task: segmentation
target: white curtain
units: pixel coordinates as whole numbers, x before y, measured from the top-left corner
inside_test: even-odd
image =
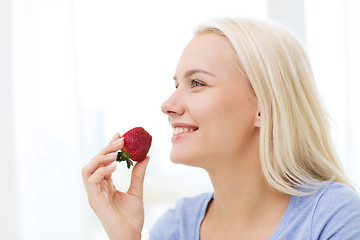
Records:
[[[212,17],[237,16],[261,18],[286,19],[286,11],[294,11],[294,7],[277,1],[258,0],[254,1],[175,1],[57,0],[11,0],[12,71],[13,93],[8,99],[13,99],[15,150],[12,169],[15,173],[16,199],[6,202],[16,209],[15,220],[8,224],[16,224],[17,234],[6,235],[5,239],[37,240],[80,239],[108,239],[88,205],[80,174],[81,169],[109,140],[116,130],[123,132],[131,127],[142,125],[152,133],[154,140],[150,154],[151,160],[145,182],[145,198],[146,216],[144,240],[149,228],[158,216],[178,198],[212,190],[206,175],[202,170],[170,164],[169,157],[171,129],[168,125],[166,116],[161,113],[160,105],[174,89],[172,77],[181,51],[191,36],[192,29],[201,21]],[[341,155],[352,178],[358,182],[359,156],[360,130],[356,123],[360,122],[359,109],[355,106],[359,101],[359,34],[359,8],[356,1],[342,1],[319,1],[323,5],[316,5],[311,1],[295,1],[304,7],[302,17],[291,26],[305,39],[322,94],[337,125],[335,137]],[[129,181],[129,170],[119,167],[114,174],[115,182],[120,189],[126,189]],[[274,13],[274,6],[284,11]],[[3,227],[11,229],[2,218]],[[128,91],[136,88],[136,92]]]
[[[360,119],[360,109],[358,105],[360,102],[360,56],[360,1],[354,0],[324,0],[316,1],[306,0],[306,22],[308,45],[308,50],[313,66],[315,78],[329,113],[333,120],[333,136],[340,156],[350,177],[360,186],[360,129],[359,125]]]
[[[76,67],[74,29],[73,21],[74,17],[72,2],[68,0],[62,1],[20,0],[13,2],[13,54],[15,114],[16,163],[18,190],[18,231],[19,239],[83,239],[83,203],[81,194],[83,194],[80,175],[82,152],[81,115],[76,74]],[[94,132],[90,135],[94,139]]]
[[[360,188],[360,176],[358,173],[360,170],[360,153],[359,149],[360,141],[360,128],[358,123],[360,122],[360,109],[357,105],[360,101],[360,68],[360,2],[356,0],[320,0],[316,1],[308,0],[267,0],[268,17],[281,23],[293,30],[303,42],[312,63],[316,82],[328,112],[332,120],[332,131],[337,150],[342,160],[346,171],[354,182]]]

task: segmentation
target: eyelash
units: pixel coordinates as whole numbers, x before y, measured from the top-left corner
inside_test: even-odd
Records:
[[[189,83],[191,87],[192,88],[206,86],[206,84],[202,82],[197,80],[191,79],[189,82]],[[179,85],[180,84],[175,84],[175,88],[177,89]],[[197,85],[198,84],[200,85]]]

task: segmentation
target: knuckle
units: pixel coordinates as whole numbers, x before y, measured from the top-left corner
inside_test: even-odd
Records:
[[[94,174],[87,180],[89,184],[98,184],[98,179],[97,181],[98,176]]]
[[[87,166],[86,166],[82,168],[81,173],[83,176],[87,174],[88,170],[87,171]]]
[[[89,178],[88,181],[89,184],[96,184],[97,183],[94,178]]]

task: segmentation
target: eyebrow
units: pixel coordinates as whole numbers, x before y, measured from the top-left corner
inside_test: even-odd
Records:
[[[201,69],[193,69],[186,71],[184,75],[184,78],[187,78],[197,73],[207,74],[208,75],[213,76],[215,75],[211,73]],[[172,77],[175,79],[173,80],[177,80],[176,76]]]

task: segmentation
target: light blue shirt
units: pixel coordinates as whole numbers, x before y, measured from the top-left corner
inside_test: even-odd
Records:
[[[270,240],[318,240],[316,239],[326,240],[330,239],[335,240],[360,240],[360,197],[352,187],[338,183],[332,182],[325,185],[318,191],[312,195],[304,196],[296,196],[292,195],[286,210],[280,222]],[[161,216],[150,231],[150,240],[198,240],[199,236],[201,223],[205,215],[207,206],[209,202],[213,197],[213,193],[205,193],[192,198],[185,198],[177,201],[175,208],[170,209]]]

